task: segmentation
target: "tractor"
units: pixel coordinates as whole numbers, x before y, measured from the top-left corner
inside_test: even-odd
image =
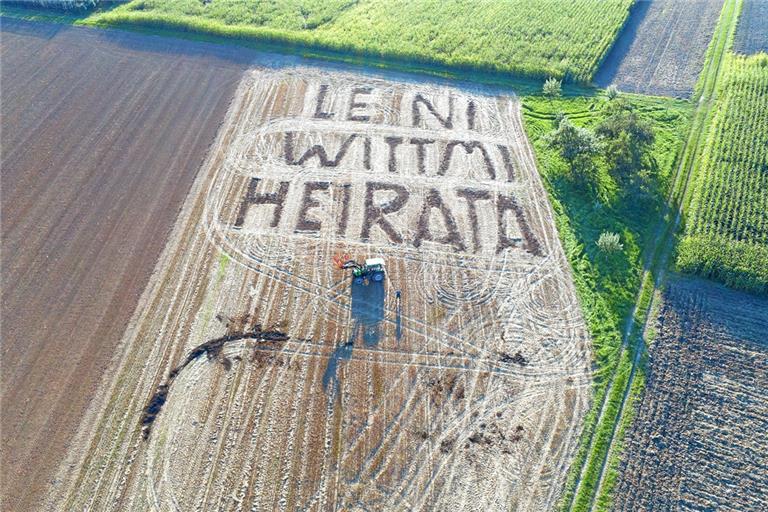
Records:
[[[384,258],[372,258],[366,259],[363,265],[350,258],[348,254],[343,255],[334,257],[334,262],[337,268],[342,269],[352,269],[352,273],[353,283],[359,285],[368,282],[378,283],[383,282],[385,275]]]

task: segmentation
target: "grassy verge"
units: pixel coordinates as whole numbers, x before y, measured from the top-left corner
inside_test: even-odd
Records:
[[[627,433],[636,415],[638,403],[645,387],[645,367],[643,365],[636,370],[627,401],[624,405],[626,413],[622,415],[616,432],[614,436],[613,446],[606,464],[602,484],[593,506],[598,510],[610,510],[612,504],[613,492],[619,473],[621,458]]]
[[[624,95],[643,119],[651,123],[657,136],[651,151],[652,167],[624,182],[617,182],[609,173],[605,164],[600,164],[597,186],[586,190],[570,179],[566,164],[546,144],[545,135],[554,128],[557,114],[562,112],[578,126],[593,127],[603,119],[602,105],[606,100],[601,94],[573,95],[567,89],[563,98],[550,100],[537,95],[523,96],[523,111],[526,129],[537,156],[539,170],[550,195],[561,240],[572,267],[576,288],[592,338],[595,357],[594,405],[586,417],[579,447],[566,483],[563,502],[566,509],[573,501],[577,509],[586,509],[595,490],[602,466],[601,455],[607,451],[614,429],[614,422],[598,422],[602,410],[615,417],[620,410],[632,366],[633,353],[621,350],[623,322],[633,311],[643,280],[643,252],[653,241],[658,220],[664,210],[693,106],[689,101],[631,95]],[[610,258],[602,255],[595,244],[603,230],[620,233],[624,251]],[[639,315],[634,321],[641,322],[645,319]],[[574,499],[577,485],[581,493]],[[650,303],[650,294],[643,302]]]

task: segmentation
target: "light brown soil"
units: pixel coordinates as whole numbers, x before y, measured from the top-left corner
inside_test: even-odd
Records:
[[[658,333],[651,346],[647,384],[633,425],[628,434],[617,486],[614,509],[622,511],[693,510],[762,511],[768,509],[768,439],[765,434],[768,429],[768,301],[699,280],[683,278],[672,281],[665,293],[656,328]]]
[[[3,511],[34,511],[42,493],[49,489],[56,465],[62,460],[90,400],[105,392],[97,386],[113,355],[208,147],[212,143],[242,72],[243,63],[199,54],[196,45],[127,34],[58,27],[3,19],[0,55],[2,62],[2,211],[2,463],[1,499]]]
[[[590,346],[568,267],[522,125],[516,97],[495,97],[427,84],[401,83],[301,69],[251,72],[241,83],[224,125],[187,202],[121,347],[115,373],[104,382],[101,404],[76,439],[48,503],[51,509],[140,510],[550,510],[556,502],[591,399]],[[388,271],[384,283],[352,287],[349,272],[333,267],[333,256],[346,251],[357,260],[381,255]],[[277,340],[263,337],[264,331],[280,332]]]

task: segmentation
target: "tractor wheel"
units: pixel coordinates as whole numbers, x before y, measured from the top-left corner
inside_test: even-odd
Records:
[[[382,282],[384,279],[384,272],[378,271],[374,273],[373,272],[372,279],[375,282]]]
[[[363,284],[364,282],[364,278],[361,276],[357,276],[353,278],[353,283],[359,285]]]

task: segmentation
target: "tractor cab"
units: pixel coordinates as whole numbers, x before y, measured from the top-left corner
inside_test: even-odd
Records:
[[[384,265],[384,258],[370,258],[366,260],[365,265],[369,278],[370,279],[375,282],[379,282],[383,281],[385,272]]]

